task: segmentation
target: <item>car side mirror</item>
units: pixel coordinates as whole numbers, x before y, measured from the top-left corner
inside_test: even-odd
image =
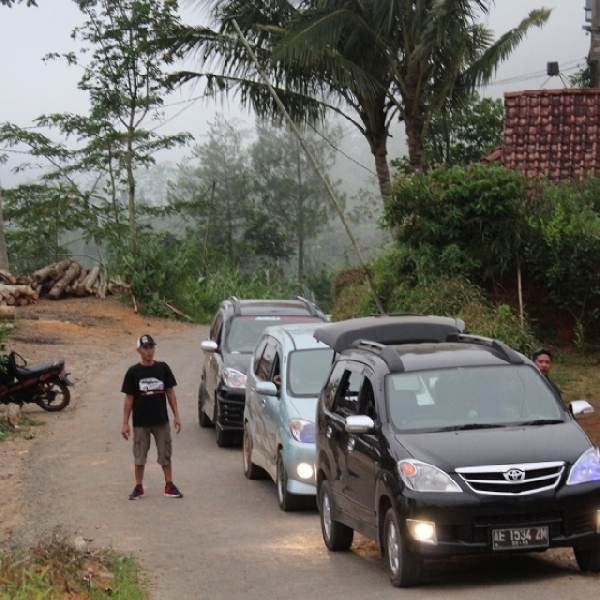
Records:
[[[256,393],[268,396],[275,396],[273,397],[279,396],[279,391],[277,387],[273,382],[269,381],[257,381],[255,388]]]
[[[575,416],[581,414],[589,414],[594,412],[594,408],[587,400],[581,399],[570,401],[569,405],[569,409],[572,415]]]
[[[210,352],[214,353],[218,351],[218,347],[217,343],[211,340],[205,340],[200,343],[200,346],[202,350],[206,352]]]
[[[375,426],[374,422],[372,418],[365,415],[355,415],[345,418],[345,428],[346,432],[354,434],[361,434],[368,433],[372,432]]]

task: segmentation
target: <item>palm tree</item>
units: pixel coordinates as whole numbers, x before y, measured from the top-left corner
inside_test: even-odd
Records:
[[[219,26],[218,30],[181,27],[164,43],[172,49],[198,53],[204,64],[217,64],[218,72],[180,72],[173,77],[178,83],[205,77],[208,96],[230,91],[238,93],[242,105],[252,106],[259,116],[281,118],[267,90],[257,76],[254,65],[234,31],[233,20],[237,23],[263,65],[267,67],[274,86],[293,118],[300,120],[323,118],[328,110],[334,110],[357,127],[369,144],[375,163],[381,194],[386,197],[390,181],[387,148],[390,126],[396,118],[405,122],[411,169],[422,170],[422,148],[428,122],[433,114],[449,103],[460,104],[476,86],[490,81],[500,63],[505,60],[533,26],[543,26],[552,11],[545,9],[533,10],[517,27],[504,34],[495,43],[493,33],[477,21],[477,17],[487,13],[494,0],[298,0],[224,0],[214,5],[212,14]]]

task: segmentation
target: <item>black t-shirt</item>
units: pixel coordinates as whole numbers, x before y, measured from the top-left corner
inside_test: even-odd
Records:
[[[169,366],[164,362],[155,361],[152,366],[147,366],[137,363],[129,368],[124,378],[121,391],[134,396],[132,415],[133,427],[144,427],[163,424],[169,421],[167,406],[166,390],[176,386],[176,380]]]

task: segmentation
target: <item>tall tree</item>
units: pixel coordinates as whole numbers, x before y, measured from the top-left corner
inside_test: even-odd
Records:
[[[495,43],[493,33],[476,20],[478,15],[488,13],[492,0],[280,0],[227,0],[214,3],[213,14],[219,29],[183,27],[175,31],[163,42],[173,49],[197,53],[207,67],[217,65],[218,71],[182,71],[175,78],[181,82],[204,77],[209,96],[231,90],[237,91],[243,104],[252,106],[261,117],[277,117],[277,108],[256,76],[256,67],[247,55],[235,32],[234,19],[260,59],[269,69],[273,84],[295,119],[321,118],[326,109],[337,110],[358,129],[368,142],[373,155],[382,196],[387,193],[390,179],[387,150],[390,125],[396,118],[405,121],[411,168],[421,171],[424,136],[431,114],[449,102],[458,103],[476,86],[490,80],[498,66],[522,40],[531,27],[544,25],[551,13],[545,9],[532,11],[518,26],[504,34]]]
[[[504,106],[502,99],[482,98],[474,91],[465,107],[447,106],[432,116],[424,141],[423,154],[423,166],[426,171],[439,166],[467,165],[479,161],[503,142]],[[391,160],[392,166],[399,167],[399,171],[407,173],[411,171],[407,158]]]
[[[314,238],[330,219],[332,210],[324,189],[294,136],[286,129],[267,124],[257,124],[256,133],[240,129],[236,122],[226,122],[220,114],[211,124],[207,141],[194,147],[192,155],[179,169],[179,175],[170,192],[170,206],[173,211],[188,218],[187,239],[196,239],[205,263],[205,272],[226,262],[245,271],[259,267],[278,268],[286,267],[297,256],[297,281],[301,286],[304,280],[307,241]],[[321,169],[328,173],[333,163],[333,149],[329,142],[315,135],[306,134],[306,138]],[[335,142],[337,133],[332,128],[328,137]]]
[[[122,221],[122,194],[127,197],[128,248],[132,253],[135,249],[136,225],[136,168],[154,163],[154,153],[184,143],[191,137],[187,134],[160,136],[147,128],[152,118],[159,117],[167,90],[166,79],[161,54],[151,47],[152,40],[179,25],[176,0],[76,0],[87,20],[73,31],[73,37],[82,41],[81,54],[89,56],[89,61],[83,65],[84,71],[78,87],[88,93],[91,107],[89,117],[62,113],[41,116],[35,120],[38,126],[57,128],[64,138],[77,141],[78,147],[56,142],[48,136],[9,124],[0,125],[0,141],[10,145],[25,144],[30,155],[47,159],[53,169],[44,178],[67,182],[80,190],[80,201],[85,204],[94,196],[106,205],[105,214],[118,229]],[[82,188],[81,175],[94,174],[94,182]],[[77,55],[70,53],[63,56],[72,64],[79,64]],[[55,53],[47,58],[62,58]]]
[[[224,258],[231,265],[244,265],[248,254],[247,249],[243,245],[243,235],[245,220],[251,209],[252,195],[252,175],[247,144],[252,132],[241,129],[236,122],[226,122],[221,114],[210,124],[206,143],[194,145],[191,157],[181,166],[178,177],[170,193],[170,205],[181,213],[186,213],[194,222],[188,227],[189,235],[196,237],[204,255],[205,269],[210,269],[212,250],[217,249],[218,258],[222,263]]]
[[[314,238],[327,224],[333,213],[328,197],[298,141],[289,130],[262,124],[257,127],[258,137],[252,148],[253,168],[256,189],[260,203],[259,207],[260,221],[254,228],[255,239],[264,237],[263,230],[276,224],[281,241],[276,253],[282,254],[284,247],[297,255],[297,281],[301,287],[305,279],[306,247],[307,241]],[[330,171],[335,159],[333,148],[327,140],[305,131],[304,136],[317,162],[326,174]],[[339,137],[339,132],[330,129],[325,137],[334,143]]]
[[[5,191],[4,218],[6,225],[7,244],[13,259],[12,263],[18,273],[31,272],[53,262],[59,261],[68,253],[65,233],[82,227],[84,216],[75,197],[73,188],[61,183],[53,184],[45,183],[23,184]]]

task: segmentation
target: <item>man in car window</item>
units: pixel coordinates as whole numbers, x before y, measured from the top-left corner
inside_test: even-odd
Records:
[[[538,367],[540,371],[546,378],[548,382],[558,397],[562,399],[561,391],[557,384],[551,379],[549,375],[552,365],[552,355],[551,351],[544,347],[540,347],[535,350],[532,355],[532,359]]]

